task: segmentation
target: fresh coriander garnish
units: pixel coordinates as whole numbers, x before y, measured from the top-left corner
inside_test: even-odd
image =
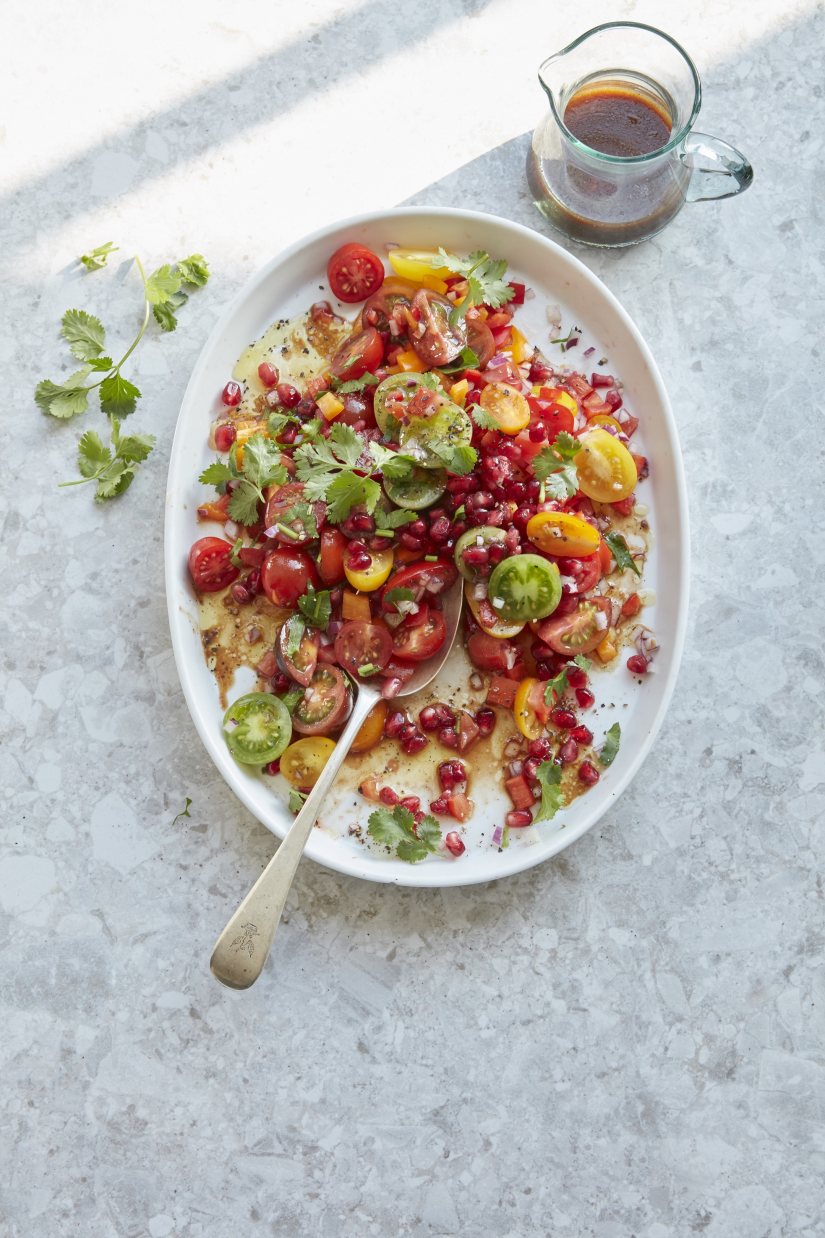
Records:
[[[242,565],[239,555],[239,551],[243,546],[244,542],[242,537],[238,537],[233,544],[230,554],[230,561],[236,568],[240,569]]]
[[[341,523],[355,506],[363,506],[369,514],[373,512],[381,494],[380,485],[370,477],[357,474],[355,470],[365,453],[366,442],[355,430],[344,424],[334,424],[329,438],[301,444],[294,453],[297,477],[304,482],[305,497],[310,500],[325,499],[328,505],[327,518],[333,523]]]
[[[476,251],[467,258],[463,259],[440,248],[437,259],[432,259],[432,265],[437,268],[445,267],[452,272],[463,276],[467,282],[467,291],[461,305],[454,307],[450,314],[450,321],[452,326],[466,316],[467,311],[472,305],[485,304],[497,308],[513,299],[514,291],[503,277],[507,267],[506,260],[494,260],[485,251]]]
[[[300,811],[307,799],[307,794],[291,788],[288,799],[288,806],[291,811],[296,814]]]
[[[183,818],[191,818],[191,815],[189,811],[190,807],[193,802],[191,798],[187,796],[185,799],[185,804],[184,809],[179,812],[174,818],[171,824],[173,827]]]
[[[546,495],[553,499],[565,499],[575,494],[578,488],[578,484],[574,458],[581,447],[581,443],[567,432],[560,432],[551,446],[544,447],[534,458],[532,464],[534,476],[542,483]]]
[[[498,424],[494,417],[485,409],[477,404],[472,404],[469,410],[471,418],[480,429],[487,430],[492,430],[497,429]]]
[[[107,260],[110,254],[118,251],[119,247],[115,246],[113,242],[109,242],[95,248],[89,252],[80,256],[79,261],[87,270],[92,271],[100,269],[106,266]]]
[[[561,766],[556,764],[552,761],[543,761],[537,768],[536,775],[541,787],[541,800],[537,815],[533,818],[535,822],[552,819],[564,804],[564,795],[560,786],[561,778]]]
[[[140,435],[120,436],[120,423],[117,418],[111,416],[111,447],[105,446],[96,431],[86,431],[79,440],[77,462],[81,478],[59,484],[63,487],[79,485],[89,482],[96,482],[95,498],[99,501],[113,498],[125,492],[132,483],[138,464],[146,459],[152,450],[156,441],[154,435]]]
[[[370,386],[377,385],[380,380],[372,374],[367,372],[359,378],[348,380],[344,382],[334,377],[330,378],[330,389],[339,394],[350,394],[362,391],[365,387]]]
[[[401,614],[401,608],[399,603],[406,602],[404,603],[414,602],[415,598],[412,590],[405,587],[394,587],[384,594],[383,601],[385,605],[393,607]]]
[[[304,595],[298,599],[297,605],[301,613],[312,627],[325,631],[330,622],[331,614],[331,596],[329,590],[316,591],[313,585],[309,584]]]
[[[606,733],[604,744],[598,756],[600,763],[606,767],[612,764],[619,750],[621,738],[621,729],[620,725],[617,721],[609,729]]]
[[[306,624],[304,618],[299,615],[293,614],[287,621],[285,627],[286,632],[285,653],[287,657],[292,658],[297,654],[306,631]]]
[[[435,851],[442,841],[441,829],[436,819],[429,814],[416,824],[412,813],[400,804],[391,809],[383,807],[373,812],[368,819],[368,833],[377,843],[385,845],[403,861],[416,863]]]
[[[441,367],[441,372],[445,374],[451,374],[468,369],[478,368],[479,358],[472,348],[465,346],[462,351],[458,359],[449,365]]]
[[[637,576],[641,576],[641,572],[632,555],[622,534],[614,530],[604,535],[604,540],[608,546],[619,570],[632,570]]]
[[[370,677],[378,673],[379,673],[380,667],[371,662],[369,662],[358,666],[358,674],[362,677]]]
[[[254,525],[258,519],[259,505],[265,501],[264,488],[272,484],[283,484],[287,479],[287,472],[281,461],[280,447],[262,433],[257,433],[248,439],[244,445],[242,466],[238,468],[235,444],[230,452],[228,462],[217,459],[200,474],[199,481],[203,484],[219,487],[230,481],[237,481],[238,485],[232,491],[228,506],[228,514],[232,519],[245,526]]]

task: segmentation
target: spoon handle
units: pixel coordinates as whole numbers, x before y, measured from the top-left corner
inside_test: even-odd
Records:
[[[380,697],[375,690],[361,686],[349,720],[319,778],[275,854],[217,939],[210,961],[211,969],[218,980],[229,987],[243,989],[250,987],[260,975],[272,944],[297,867],[316,819],[355,737],[367,715]]]

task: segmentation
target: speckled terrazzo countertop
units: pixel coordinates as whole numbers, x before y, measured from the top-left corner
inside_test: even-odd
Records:
[[[735,0],[728,6],[586,2],[556,16],[523,0],[274,4],[55,5],[7,4],[0,165],[4,407],[2,729],[0,1233],[18,1238],[442,1235],[758,1238],[825,1234],[825,980],[821,862],[825,788],[823,639],[822,422],[819,405],[823,303],[821,5]],[[585,839],[545,866],[502,884],[438,893],[362,884],[306,863],[264,980],[245,996],[221,990],[206,965],[214,936],[274,845],[219,780],[192,727],[173,665],[162,585],[163,492],[172,428],[189,371],[218,313],[250,273],[285,244],[334,217],[403,201],[476,207],[538,226],[523,185],[526,135],[543,110],[533,71],[538,60],[595,22],[620,15],[665,25],[695,56],[706,86],[701,127],[740,144],[756,165],[756,185],[738,201],[690,207],[654,242],[618,253],[575,250],[621,299],[649,341],[671,393],[685,454],[692,518],[693,566],[689,643],[672,708],[655,749],[629,792]],[[215,278],[183,311],[176,335],[145,342],[136,370],[144,395],[139,428],[158,434],[159,448],[124,502],[97,507],[85,491],[62,491],[78,429],[47,422],[30,400],[35,380],[58,369],[57,319],[82,293],[70,259],[109,238],[154,263],[199,249],[211,259]],[[117,274],[99,295],[127,317]],[[190,795],[192,816],[172,823]]]

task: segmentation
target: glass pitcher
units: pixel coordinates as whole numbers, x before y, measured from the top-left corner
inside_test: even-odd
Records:
[[[684,50],[668,35],[650,26],[633,22],[610,22],[592,29],[541,64],[538,77],[550,101],[550,112],[535,130],[528,158],[528,179],[535,205],[555,228],[577,241],[610,248],[636,243],[659,232],[687,202],[723,198],[740,193],[752,183],[753,171],[747,159],[726,141],[690,130],[701,108],[701,85],[697,70]],[[564,119],[572,100],[595,100],[600,97],[633,97],[642,117],[655,112],[661,126],[662,143],[642,154],[605,153],[575,136]]]

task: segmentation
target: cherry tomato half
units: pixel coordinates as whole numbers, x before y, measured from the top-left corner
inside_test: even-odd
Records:
[[[322,734],[340,727],[349,715],[351,708],[351,697],[348,684],[339,668],[331,665],[323,664],[316,667],[309,685],[303,697],[296,706],[292,716],[294,731],[307,735]]]
[[[294,609],[299,599],[306,591],[309,584],[316,588],[321,584],[316,567],[312,559],[303,551],[284,548],[271,551],[264,562],[261,575],[261,585],[267,597],[275,606]]]
[[[543,733],[545,726],[549,719],[551,710],[545,699],[545,684],[536,678],[526,678],[521,682],[517,691],[513,707],[514,718],[519,731],[529,740],[538,739]]]
[[[581,448],[576,457],[579,488],[589,497],[597,502],[614,503],[626,500],[632,493],[638,479],[636,465],[631,454],[622,442],[603,428],[595,427],[584,432],[580,437]]]
[[[579,594],[586,593],[596,585],[603,574],[601,554],[597,551],[593,554],[581,557],[567,557],[555,559],[561,576],[573,581],[573,586],[567,585],[568,592]]]
[[[364,300],[376,291],[382,284],[385,274],[383,263],[375,253],[359,243],[347,243],[339,248],[330,258],[327,269],[328,278],[332,292],[341,302],[354,303]]]
[[[319,643],[314,629],[305,629],[301,631],[297,648],[291,651],[291,647],[294,643],[293,639],[295,624],[304,622],[298,616],[291,616],[280,629],[276,648],[276,657],[281,670],[301,686],[308,687],[312,680],[318,658]]]
[[[408,564],[394,572],[387,581],[382,593],[382,607],[386,612],[397,613],[393,602],[386,603],[385,599],[390,590],[398,588],[406,588],[412,590],[415,601],[420,601],[425,594],[438,595],[442,593],[454,583],[458,575],[456,567],[449,560],[439,559],[434,562],[419,561]]]
[[[354,621],[344,623],[335,640],[335,653],[340,665],[355,676],[363,675],[368,678],[384,668],[391,658],[393,651],[393,641],[388,629],[383,623],[367,623]]]
[[[223,539],[214,537],[206,537],[198,540],[191,547],[188,558],[189,571],[196,589],[202,592],[216,592],[222,590],[235,581],[239,574],[239,570],[231,561],[232,545]]]
[[[538,636],[556,652],[568,656],[592,651],[602,641],[609,628],[612,609],[609,599],[598,597],[593,599],[580,602],[576,611],[570,614],[552,618],[545,621],[538,627]]]
[[[341,583],[345,579],[344,562],[344,554],[348,544],[346,537],[338,528],[325,528],[321,531],[318,567],[319,573],[324,584],[331,586]]]
[[[557,557],[579,557],[594,554],[598,551],[601,539],[598,529],[580,517],[570,513],[550,511],[541,511],[532,516],[527,524],[527,535],[530,541],[544,553]]]
[[[347,381],[359,378],[365,373],[378,367],[383,358],[384,348],[382,338],[377,330],[370,326],[352,336],[342,344],[331,361],[330,368],[333,375],[342,380]]]
[[[386,700],[379,700],[370,712],[353,740],[350,751],[354,753],[366,752],[376,746],[382,737],[386,718],[388,711]]]
[[[336,743],[329,738],[306,738],[293,742],[283,753],[280,763],[280,771],[288,782],[296,788],[309,789],[314,786],[333,751]]]
[[[478,369],[483,368],[492,358],[496,351],[495,341],[491,330],[483,320],[479,319],[467,320],[468,346],[478,357]]]
[[[399,657],[413,661],[422,661],[434,656],[443,646],[446,639],[446,624],[441,611],[429,609],[424,621],[413,625],[403,625],[395,630],[393,641],[394,653]]]
[[[271,489],[265,508],[264,525],[267,530],[281,524],[296,536],[281,532],[273,534],[284,544],[294,549],[308,544],[311,539],[305,528],[293,520],[285,520],[292,508],[304,501],[304,487],[302,482],[290,482]]]

